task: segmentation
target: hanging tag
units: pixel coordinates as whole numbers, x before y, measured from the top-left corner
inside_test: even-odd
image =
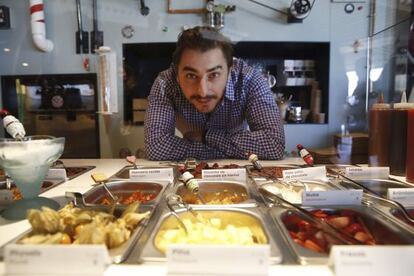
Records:
[[[414,246],[392,246],[388,245],[384,246],[379,245],[373,246],[336,246],[336,245],[331,248],[329,263],[330,267],[333,269],[335,276],[365,275],[386,276],[394,275],[403,276],[412,276],[414,269],[414,263],[412,259],[414,255]]]
[[[312,206],[335,205],[360,205],[362,200],[363,190],[336,190],[332,191],[303,192],[302,196],[302,205],[307,206]]]
[[[390,188],[389,187],[387,197],[388,195],[388,199],[396,201],[404,205],[405,206],[414,206],[414,188]]]
[[[179,275],[214,275],[219,272],[222,275],[268,275],[270,249],[269,245],[251,245],[247,246],[229,245],[195,245],[175,244],[167,247],[167,260],[168,274]],[[239,269],[241,264],[243,264],[243,269]]]
[[[345,176],[352,179],[370,179],[375,178],[384,179],[388,179],[390,171],[389,167],[346,167],[345,170]]]
[[[133,169],[129,170],[129,177],[130,179],[135,181],[152,180],[162,180],[173,181],[174,177],[174,175],[173,168],[161,168],[157,169]]]
[[[110,263],[108,252],[104,245],[30,245],[10,244],[5,247],[5,253],[4,257],[6,274],[33,275],[58,275],[62,274],[69,275],[102,275]]]
[[[284,181],[285,180],[291,180],[312,179],[325,179],[326,177],[326,168],[325,166],[321,166],[319,167],[315,167],[299,169],[295,169],[283,170],[282,172]]]
[[[236,169],[216,169],[202,170],[202,179],[211,180],[219,180],[217,181],[224,180],[229,180],[241,182],[246,182],[247,177],[246,170],[247,169],[238,168]]]

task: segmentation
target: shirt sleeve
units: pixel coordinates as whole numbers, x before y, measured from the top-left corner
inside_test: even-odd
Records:
[[[234,133],[229,130],[211,129],[207,130],[205,138],[207,145],[220,149],[228,156],[245,159],[248,152],[255,153],[261,159],[275,160],[283,158],[285,146],[285,139],[284,130],[279,111],[273,96],[265,79],[254,72],[252,78],[244,85],[247,90],[246,119],[249,126],[249,130],[238,131]]]
[[[145,139],[145,147],[146,155],[149,160],[183,160],[190,157],[202,160],[226,158],[224,153],[218,149],[212,148],[200,142],[193,142],[179,137],[175,135],[175,113],[173,99],[168,94],[166,82],[160,75],[155,81],[148,97],[148,108],[146,113],[144,133]]]

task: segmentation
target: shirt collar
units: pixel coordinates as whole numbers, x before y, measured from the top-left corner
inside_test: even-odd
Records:
[[[228,99],[229,100],[234,101],[235,99],[235,95],[234,88],[237,81],[237,76],[235,68],[236,64],[236,59],[234,59],[233,62],[233,64],[229,71],[229,74],[228,79],[226,84],[225,93],[224,97]]]

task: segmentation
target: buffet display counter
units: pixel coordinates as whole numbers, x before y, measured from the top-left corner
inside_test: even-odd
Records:
[[[167,268],[164,255],[160,254],[164,235],[168,230],[174,220],[170,211],[165,205],[165,191],[172,192],[178,194],[195,210],[207,217],[212,213],[224,223],[231,221],[232,215],[236,215],[238,221],[254,226],[254,238],[270,245],[269,275],[333,275],[332,271],[327,264],[327,252],[317,251],[321,248],[309,247],[309,242],[316,239],[312,237],[303,243],[297,240],[294,235],[300,235],[304,234],[297,229],[295,223],[303,224],[308,222],[291,208],[269,209],[273,203],[267,201],[263,198],[259,198],[257,187],[262,185],[274,176],[269,174],[281,172],[265,170],[266,175],[262,176],[250,168],[249,172],[252,177],[247,179],[245,184],[234,181],[230,182],[214,183],[204,180],[200,180],[200,189],[209,201],[208,205],[203,205],[185,191],[180,183],[148,183],[144,185],[148,190],[157,192],[151,197],[147,197],[141,205],[155,213],[144,226],[142,238],[150,241],[138,242],[141,249],[132,249],[128,257],[120,261],[124,263],[110,265],[103,275],[167,275]],[[101,203],[105,201],[90,174],[103,173],[108,176],[113,176],[118,182],[109,185],[115,191],[124,189],[133,189],[135,183],[126,181],[120,173],[131,167],[124,159],[66,159],[62,162],[68,167],[95,166],[93,168],[74,178],[69,179],[51,189],[44,191],[41,196],[51,198],[58,202],[63,206],[71,200],[64,196],[67,192],[80,193],[88,203]],[[370,231],[365,233],[361,230],[359,235],[367,235],[374,239],[382,239],[384,235],[389,237],[395,234],[398,238],[391,240],[390,244],[413,244],[409,228],[377,212],[373,220],[372,210],[354,207],[354,212],[335,210],[335,214],[319,212],[319,216],[326,215],[342,223],[345,217],[354,224],[360,223]],[[0,246],[3,246],[29,230],[31,226],[27,220],[17,221],[10,221],[0,218]],[[264,168],[278,166],[288,168],[303,165],[303,161],[298,158],[292,158],[279,161],[261,161]],[[303,186],[310,191],[331,190],[340,189],[340,185],[333,183],[326,184],[311,181]],[[275,189],[288,200],[292,200],[292,192],[302,193],[300,187],[292,185],[289,189],[275,185],[270,188]],[[146,168],[166,167],[165,162],[153,162],[145,160],[137,160],[137,164]],[[248,160],[219,160],[216,166],[231,164],[242,167],[249,165]],[[225,192],[221,193],[216,189],[217,185],[224,187]],[[0,274],[4,275],[4,263],[0,263]],[[307,230],[318,236],[317,232],[309,226]],[[375,242],[372,240],[366,240],[367,244]],[[191,216],[183,216],[191,221]],[[387,244],[383,239],[379,244]]]

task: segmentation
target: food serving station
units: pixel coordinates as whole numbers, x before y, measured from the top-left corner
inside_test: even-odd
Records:
[[[79,209],[81,216],[95,212],[110,213],[111,208],[115,208],[114,216],[119,220],[132,221],[125,218],[126,208],[134,205],[132,212],[139,220],[132,226],[130,235],[118,243],[113,242],[119,238],[105,239],[112,265],[106,269],[105,275],[135,275],[141,273],[156,275],[166,275],[168,261],[166,250],[169,244],[179,243],[216,244],[220,249],[220,244],[236,244],[248,247],[257,244],[269,244],[269,274],[287,273],[325,275],[334,275],[328,264],[330,251],[333,245],[364,245],[368,246],[389,245],[414,245],[414,231],[412,219],[406,213],[412,216],[412,210],[383,197],[364,191],[359,204],[310,206],[302,202],[304,192],[337,191],[363,188],[358,186],[359,182],[374,190],[384,187],[394,187],[397,183],[405,187],[412,187],[407,182],[389,179],[353,180],[344,178],[334,172],[342,172],[347,166],[336,165],[316,167],[326,174],[320,179],[307,179],[285,180],[283,170],[306,170],[304,162],[297,157],[281,161],[261,161],[262,168],[258,171],[248,160],[224,160],[209,162],[197,162],[195,167],[184,168],[185,163],[152,162],[138,159],[132,167],[125,159],[69,159],[61,160],[66,167],[94,167],[74,178],[65,180],[51,189],[41,192],[40,196],[50,198],[60,204],[59,217],[72,209]],[[61,243],[60,239],[53,241],[53,237],[60,231],[55,230],[48,234],[44,232],[50,219],[45,216],[29,212],[28,220],[12,221],[1,218],[0,239],[3,248],[9,244],[22,244]],[[119,177],[119,172],[127,171],[133,177],[132,172],[144,171],[171,170],[170,180],[165,179],[141,180]],[[181,179],[183,169],[194,173],[198,178],[199,191],[192,193]],[[96,172],[110,176],[106,182],[109,193],[105,190],[105,186],[91,178]],[[223,180],[210,180],[206,170],[221,171]],[[79,242],[80,237],[70,237],[70,243],[92,243],[93,238]],[[110,194],[118,199],[114,207]],[[58,245],[62,250],[73,245]],[[35,221],[43,218],[42,227]],[[226,173],[234,180],[225,180]],[[37,236],[49,236],[41,241]],[[233,177],[238,174],[238,181]]]

